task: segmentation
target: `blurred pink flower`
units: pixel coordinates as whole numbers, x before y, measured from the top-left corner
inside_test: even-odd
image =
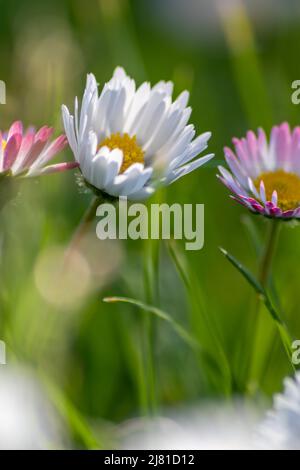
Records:
[[[218,168],[221,174],[217,175],[233,194],[232,198],[254,212],[267,217],[285,219],[300,218],[300,127],[296,127],[291,131],[287,122],[272,128],[269,143],[263,129],[258,129],[257,135],[252,131],[248,131],[246,137],[241,139],[234,138],[235,153],[228,147],[224,147],[225,158],[230,171],[221,166]]]
[[[63,171],[79,166],[73,162],[69,162],[47,165],[48,162],[67,145],[67,140],[65,135],[61,135],[51,142],[50,139],[53,133],[53,129],[49,127],[44,126],[37,131],[31,127],[24,132],[22,122],[16,121],[11,126],[8,132],[0,133],[0,174],[7,173],[13,176],[19,175],[28,177],[37,176],[43,174]]]

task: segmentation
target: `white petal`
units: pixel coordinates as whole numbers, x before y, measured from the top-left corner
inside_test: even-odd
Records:
[[[127,76],[125,71],[123,67],[118,66],[118,67],[115,68],[113,75],[113,77],[120,81],[124,80]]]
[[[174,103],[175,107],[182,110],[186,107],[189,100],[189,92],[186,90],[185,90],[178,96]]]
[[[181,117],[176,128],[170,138],[166,141],[163,144],[159,150],[159,154],[163,155],[171,151],[171,150],[180,138],[182,133],[185,129],[191,113],[191,108],[187,108],[181,113]],[[153,138],[152,142],[147,148],[145,156],[146,159],[150,159],[153,155],[158,150],[157,139]],[[171,161],[172,157],[164,159],[167,161]]]
[[[148,198],[155,192],[155,188],[151,186],[145,186],[141,189],[133,193],[128,194],[128,196],[127,196],[130,200],[135,201],[144,200]]]
[[[129,194],[139,190],[143,187],[150,178],[152,174],[152,168],[144,169],[142,164],[137,163],[130,166],[123,175],[118,175],[113,183],[109,189],[109,194],[116,195],[121,195],[126,196]]]
[[[131,126],[128,133],[136,135],[139,141],[139,135],[143,135],[143,131],[150,123],[157,108],[163,101],[163,95],[158,92],[152,92],[148,100],[140,111],[135,117]],[[142,140],[140,144],[143,144]]]
[[[167,180],[167,184],[170,184],[174,182],[183,176],[184,176],[195,170],[210,160],[214,157],[214,154],[210,154],[193,161],[193,162],[186,165],[175,170],[169,175]]]
[[[248,186],[250,190],[253,194],[253,195],[256,196],[254,197],[259,199],[260,197],[258,192],[254,184],[252,179],[249,176],[248,181]]]
[[[161,147],[171,139],[181,119],[182,113],[178,110],[176,110],[169,115],[169,116],[162,120],[157,132],[150,141],[150,145],[148,143],[148,148],[151,144],[151,150],[148,151],[152,153],[158,152]],[[147,145],[144,149],[147,150]]]
[[[134,95],[127,114],[126,120],[124,124],[124,132],[130,133],[130,131],[134,121],[138,115],[141,115],[141,111],[144,107],[148,100],[150,95],[150,85],[148,82],[144,82],[138,89]]]
[[[261,180],[260,183],[260,198],[261,200],[265,205],[266,201],[266,195],[265,186],[263,180]]]
[[[84,177],[88,181],[92,184],[93,174],[93,160],[97,150],[97,138],[95,134],[91,131],[89,135],[89,138],[87,142],[83,144],[84,148],[84,152],[83,157],[80,162],[80,167]]]
[[[167,82],[163,81],[159,81],[153,88],[153,90],[161,91],[166,94],[171,96],[173,91],[173,86],[174,88],[173,82],[169,81]]]
[[[66,135],[68,139],[69,144],[72,150],[76,160],[79,161],[78,154],[78,142],[75,134],[74,123],[74,118],[69,112],[68,108],[64,105],[62,105],[62,114],[64,127]]]
[[[114,179],[118,174],[122,164],[123,158],[123,153],[122,151],[118,149],[113,149],[115,150],[110,151],[107,157],[108,164],[107,169],[107,173],[105,182],[105,186],[108,187],[111,185]]]
[[[186,147],[186,151],[180,155],[174,160],[172,154],[171,155],[172,159],[170,164],[170,168],[173,169],[177,168],[181,165],[183,165],[189,162],[198,155],[206,149],[208,145],[208,141],[211,137],[211,132],[206,132],[197,137],[195,140]],[[192,128],[186,137],[186,139],[194,135],[194,129]],[[188,127],[185,129],[188,129],[189,125]]]
[[[105,183],[107,176],[108,166],[108,162],[105,156],[100,154],[97,154],[93,159],[90,165],[94,167],[93,168],[91,172],[91,177],[88,181],[94,186],[98,189],[103,190],[105,189]]]

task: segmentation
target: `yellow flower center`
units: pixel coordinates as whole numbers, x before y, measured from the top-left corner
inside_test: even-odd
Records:
[[[2,150],[5,150],[7,143],[7,141],[3,139],[2,140]]]
[[[123,154],[123,162],[120,171],[121,174],[129,167],[134,163],[144,163],[144,152],[141,147],[137,144],[136,136],[130,137],[126,132],[122,135],[119,133],[115,133],[106,138],[100,143],[99,148],[105,146],[106,146],[112,150],[114,149],[118,149],[122,150]]]
[[[266,197],[267,200],[271,200],[272,194],[275,189],[277,191],[278,199],[278,205],[283,211],[293,209],[300,205],[300,178],[297,174],[293,173],[288,173],[281,169],[271,172],[266,172],[261,174],[254,182],[255,187],[259,192],[260,183],[262,179],[265,185]]]

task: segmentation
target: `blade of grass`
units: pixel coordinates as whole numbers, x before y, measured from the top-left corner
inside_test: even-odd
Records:
[[[254,32],[245,4],[240,0],[233,2],[225,2],[220,0],[216,4],[220,17],[229,51],[237,87],[242,102],[248,119],[251,126],[257,126],[257,103],[260,102],[259,115],[260,125],[267,127],[272,126],[272,110],[269,97],[266,91],[268,88],[266,85],[262,69],[257,50]],[[252,100],[255,95],[256,99]]]
[[[103,445],[99,441],[99,439],[94,436],[92,431],[81,414],[72,403],[53,381],[48,378],[45,374],[40,374],[49,394],[50,399],[62,417],[68,424],[74,434],[88,450],[97,449],[104,449]]]
[[[123,297],[108,297],[103,299],[104,302],[111,303],[120,302],[127,303],[133,305],[146,312],[150,313],[163,320],[170,324],[179,337],[185,341],[190,347],[195,348],[199,348],[197,341],[179,324],[167,313],[162,310],[152,306],[148,305],[141,301],[135,299]]]
[[[191,301],[192,306],[198,315],[199,311],[199,305],[208,332],[214,343],[214,349],[218,351],[218,359],[217,363],[221,362],[221,372],[224,373],[226,383],[226,389],[229,394],[232,388],[232,375],[228,359],[222,343],[222,341],[218,332],[218,328],[215,324],[212,317],[206,314],[205,308],[203,305],[203,296],[201,292],[199,292],[199,284],[192,283],[192,279],[197,277],[195,276],[191,276],[188,271],[187,267],[183,266],[183,262],[180,257],[175,245],[174,242],[169,242],[167,245],[170,256],[185,287]]]
[[[247,268],[243,266],[241,262],[240,262],[224,249],[220,248],[221,251],[224,255],[230,262],[242,275],[247,281],[254,289],[261,298],[275,323],[278,329],[283,345],[291,363],[293,367],[293,365],[291,360],[293,351],[291,347],[292,341],[288,331],[287,327],[276,310],[273,306],[271,301],[266,291],[262,285],[261,285]]]

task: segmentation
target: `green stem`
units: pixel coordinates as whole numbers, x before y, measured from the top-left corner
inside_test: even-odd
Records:
[[[279,231],[280,225],[280,221],[274,219],[270,221],[269,230],[267,236],[266,242],[260,262],[258,274],[258,279],[263,288],[267,289],[269,283],[271,270],[277,242]],[[259,330],[259,313],[261,301],[261,298],[258,296],[255,309],[255,315],[253,321],[253,338],[252,347],[250,351],[249,362],[249,375],[251,378],[251,374],[253,367],[255,351],[255,346],[257,341]],[[281,326],[281,321],[279,318],[278,322]]]
[[[155,414],[156,408],[156,386],[155,379],[154,356],[154,343],[153,345],[154,320],[152,316],[145,313],[144,318],[144,327],[145,337],[144,335],[145,347],[144,349],[145,353],[145,357],[146,375],[148,394],[148,411],[150,415]]]
[[[259,272],[259,280],[261,284],[264,288],[267,288],[270,276],[271,269],[272,265],[272,262],[274,255],[279,232],[280,221],[273,219],[270,224],[268,236],[264,252],[261,260]]]
[[[96,210],[99,204],[104,201],[98,196],[94,196],[91,201],[91,202],[83,216],[78,226],[73,235],[65,254],[65,258],[64,262],[65,266],[71,258],[74,252],[76,252],[84,236],[88,230],[95,216]]]
[[[3,173],[0,173],[0,211],[4,208],[6,204],[16,196],[19,186],[19,179],[12,177],[9,171],[7,171]]]
[[[145,376],[145,380],[147,384],[148,408],[148,414],[152,415],[155,414],[157,407],[156,386],[155,365],[155,320],[152,316],[145,313],[143,321],[144,337],[144,356]],[[153,250],[152,241],[149,242],[145,247],[144,273],[144,277],[146,301],[150,305],[154,304],[154,291],[156,291],[154,284],[155,271],[156,261],[155,254]]]

